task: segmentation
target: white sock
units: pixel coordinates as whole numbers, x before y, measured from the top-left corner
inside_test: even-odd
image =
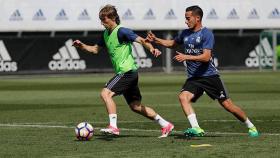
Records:
[[[254,127],[254,126],[248,118],[247,118],[245,122],[244,122],[248,128],[250,128]]]
[[[110,126],[112,126],[116,128],[117,128],[117,114],[109,114]]]
[[[187,116],[189,117],[187,117],[190,123],[192,128],[197,127],[199,127],[198,122],[196,116],[196,114],[194,113],[191,114]]]
[[[162,127],[165,127],[170,123],[164,119],[159,115],[157,114],[154,119],[157,123],[160,123],[158,124]]]

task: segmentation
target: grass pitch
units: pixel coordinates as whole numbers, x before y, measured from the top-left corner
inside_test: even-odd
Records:
[[[250,73],[243,73],[223,73],[222,77],[234,102],[242,108],[261,132],[261,136],[257,138],[251,138],[247,136],[247,128],[229,113],[219,106],[217,102],[210,99],[205,95],[194,104],[200,126],[207,132],[206,137],[189,139],[183,136],[182,132],[189,124],[180,107],[177,96],[185,79],[185,74],[140,74],[140,87],[143,98],[143,103],[155,109],[160,115],[174,123],[176,129],[170,137],[163,139],[156,138],[160,135],[160,127],[156,123],[130,111],[124,99],[120,96],[115,98],[118,109],[118,125],[121,129],[121,137],[107,137],[100,134],[98,129],[107,126],[108,118],[105,108],[99,96],[100,91],[106,82],[111,78],[112,74],[60,76],[48,76],[44,77],[28,76],[23,78],[9,77],[1,77],[0,82],[0,157],[44,157],[48,158],[53,157],[150,157],[211,157],[215,158],[220,157],[255,157],[279,157],[280,127],[280,72]],[[74,135],[74,126],[83,121],[89,121],[95,128],[95,133],[93,139],[89,141],[77,141]],[[199,147],[192,145],[200,145],[208,144],[212,145]]]

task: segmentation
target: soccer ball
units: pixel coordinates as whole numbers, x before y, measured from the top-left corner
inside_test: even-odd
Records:
[[[76,136],[78,139],[79,140],[90,140],[92,137],[94,133],[94,129],[93,129],[92,125],[86,122],[82,122],[80,123],[76,126],[75,131]]]

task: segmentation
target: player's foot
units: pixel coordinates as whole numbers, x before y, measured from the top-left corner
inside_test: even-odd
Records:
[[[251,128],[249,128],[249,132],[248,133],[250,137],[255,137],[259,136],[259,134],[255,126]]]
[[[184,131],[184,135],[188,137],[200,137],[204,136],[205,133],[203,129],[199,127],[195,127],[193,128],[189,128]]]
[[[119,135],[120,134],[120,130],[119,129],[109,125],[107,128],[104,128],[100,130],[101,133],[111,135]]]
[[[157,138],[164,138],[168,136],[172,131],[174,129],[174,125],[171,123],[170,123],[165,127],[164,127],[161,129],[162,135]]]

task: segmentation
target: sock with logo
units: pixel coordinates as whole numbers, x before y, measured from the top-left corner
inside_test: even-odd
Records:
[[[196,116],[196,114],[194,113],[191,114],[187,116],[189,117],[187,117],[190,123],[192,128],[197,127],[199,127],[198,122]]]
[[[159,115],[157,114],[154,119],[161,127],[166,127],[167,126],[169,122],[164,119]]]
[[[110,126],[112,126],[116,128],[117,128],[117,114],[109,114]]]
[[[245,122],[244,122],[248,128],[250,128],[254,127],[254,126],[249,119],[248,117]]]

